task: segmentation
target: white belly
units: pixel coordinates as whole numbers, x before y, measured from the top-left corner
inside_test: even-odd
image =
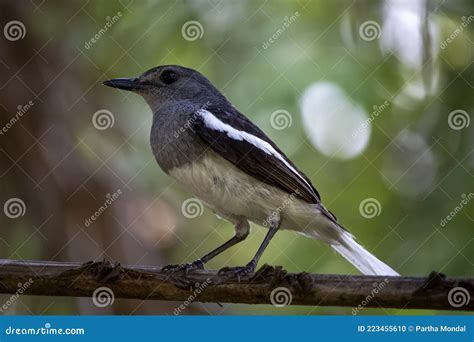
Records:
[[[198,198],[204,202],[219,215],[226,216],[243,216],[251,220],[256,222],[265,220],[274,208],[279,206],[275,203],[268,203],[271,198],[275,197],[274,190],[270,187],[263,187],[257,180],[241,171],[229,162],[218,156],[213,152],[209,152],[206,156],[194,163],[172,169],[169,171],[170,175],[180,183],[185,186],[186,190],[192,193]]]
[[[281,217],[281,228],[303,232],[308,229],[312,231],[318,226],[324,230],[327,225],[327,221],[313,205],[300,200],[275,187],[265,184],[246,174],[230,163],[213,152],[209,153],[197,162],[169,170],[170,175],[183,185],[187,191],[192,193],[218,214],[224,217],[244,217],[253,222],[265,226],[269,216],[278,213]]]

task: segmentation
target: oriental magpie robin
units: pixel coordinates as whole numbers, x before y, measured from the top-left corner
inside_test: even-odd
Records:
[[[225,267],[221,272],[243,276],[254,271],[263,252],[278,229],[289,229],[327,243],[363,273],[369,275],[399,275],[394,270],[379,260],[356,242],[351,234],[338,223],[336,217],[323,206],[320,195],[310,181],[260,129],[241,113],[199,72],[182,66],[166,65],[153,68],[136,78],[122,78],[105,81],[105,85],[134,92],[144,97],[153,112],[153,121],[150,140],[153,153],[160,167],[202,201],[217,214],[235,224],[235,236],[217,248],[190,264],[165,266],[164,271],[189,270],[203,268],[205,263],[228,248],[244,240],[249,235],[249,221],[269,228],[253,259],[244,267]]]

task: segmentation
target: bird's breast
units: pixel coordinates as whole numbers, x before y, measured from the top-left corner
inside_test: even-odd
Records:
[[[191,164],[202,157],[207,149],[188,125],[184,117],[177,116],[176,118],[171,117],[164,119],[159,117],[155,117],[153,123],[150,135],[150,142],[153,154],[160,167],[167,173],[172,169],[181,167],[187,164]]]
[[[277,207],[281,197],[280,191],[274,187],[265,185],[251,176],[246,174],[224,159],[212,151],[207,151],[199,160],[177,167],[170,169],[169,174],[173,177],[189,191],[204,202],[217,213],[224,215],[244,216],[255,221],[263,221],[274,208]]]

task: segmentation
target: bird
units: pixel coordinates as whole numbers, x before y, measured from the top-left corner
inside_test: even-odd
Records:
[[[360,245],[353,236],[322,203],[320,195],[310,180],[265,133],[243,114],[199,71],[179,65],[161,65],[150,69],[137,77],[112,79],[102,82],[107,86],[132,92],[143,97],[153,114],[150,138],[151,149],[160,168],[183,186],[217,215],[232,223],[235,228],[234,237],[193,262],[166,266],[161,269],[165,272],[187,272],[202,269],[207,262],[231,247],[245,240],[250,233],[250,222],[269,229],[252,259],[245,266],[223,267],[218,273],[241,277],[248,276],[254,272],[263,253],[279,229],[291,230],[326,243],[365,275],[399,276],[399,274]]]

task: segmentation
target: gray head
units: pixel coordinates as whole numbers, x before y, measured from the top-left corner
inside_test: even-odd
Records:
[[[160,107],[185,102],[192,103],[199,106],[209,101],[216,103],[217,102],[226,101],[225,97],[211,84],[209,80],[197,71],[192,69],[176,65],[164,65],[150,69],[138,77],[113,79],[103,82],[104,85],[133,92],[143,96],[154,112]]]

